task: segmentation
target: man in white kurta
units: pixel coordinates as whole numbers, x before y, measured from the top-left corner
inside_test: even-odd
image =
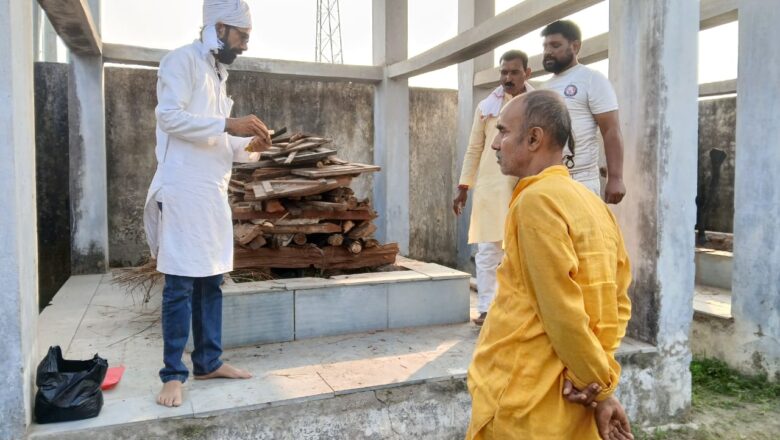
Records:
[[[497,133],[496,122],[501,108],[515,96],[533,89],[525,81],[531,76],[527,56],[523,51],[512,50],[503,54],[500,60],[500,86],[479,104],[475,112],[474,120],[458,186],[457,195],[453,203],[453,209],[456,215],[460,215],[467,199],[469,190],[473,190],[473,197],[469,228],[468,243],[478,245],[475,260],[478,296],[477,310],[480,314],[473,322],[481,326],[487,315],[487,311],[495,295],[497,287],[496,270],[503,256],[502,243],[504,232],[504,224],[512,194],[517,178],[502,174],[492,151],[489,147]]]
[[[222,274],[233,269],[233,248],[231,209],[226,195],[233,161],[258,160],[244,149],[255,135],[262,146],[270,144],[267,127],[255,116],[230,118],[233,101],[226,95],[227,65],[246,49],[251,29],[251,18],[248,6],[243,0],[206,0],[203,7],[204,25],[200,40],[170,52],[160,63],[157,88],[157,145],[155,150],[158,166],[148,193],[144,213],[145,228],[152,256],[157,260],[157,270],[165,274],[165,285],[163,291],[162,320],[164,348],[164,366],[159,373],[164,385],[157,402],[163,406],[179,406],[182,402],[182,385],[190,374],[182,359],[192,319],[194,350],[192,354],[193,372],[196,379],[251,377],[250,373],[221,362]]]

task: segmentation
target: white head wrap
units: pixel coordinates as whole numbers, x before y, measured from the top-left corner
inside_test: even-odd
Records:
[[[252,28],[252,23],[251,14],[248,4],[243,0],[204,0],[203,7],[203,21],[202,40],[207,49],[211,51],[215,51],[222,48],[223,44],[218,38],[215,25],[219,22],[232,26],[244,28]]]

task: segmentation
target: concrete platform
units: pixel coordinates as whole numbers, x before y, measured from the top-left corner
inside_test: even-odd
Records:
[[[111,275],[72,277],[40,316],[39,342],[40,359],[50,345],[60,344],[68,359],[89,358],[96,352],[108,359],[110,365],[124,365],[127,369],[117,388],[104,392],[105,406],[98,418],[74,422],[31,426],[29,436],[34,439],[120,438],[125,439],[173,438],[206,439],[266,438],[270,439],[391,438],[462,438],[470,415],[470,402],[465,384],[465,375],[479,330],[472,323],[418,328],[404,328],[245,347],[225,351],[223,359],[254,373],[253,379],[239,381],[221,380],[188,382],[185,386],[185,405],[174,409],[158,406],[154,399],[160,387],[157,372],[161,365],[160,292],[156,291],[149,303],[143,304],[110,283]],[[639,370],[655,352],[655,347],[626,339],[619,353],[626,377]]]

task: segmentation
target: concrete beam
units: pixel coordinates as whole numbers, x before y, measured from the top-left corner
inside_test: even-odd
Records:
[[[248,71],[262,73],[274,77],[285,79],[293,78],[314,81],[344,81],[364,83],[380,83],[383,78],[383,71],[382,67],[305,62],[256,58],[240,57],[228,69],[235,71]],[[104,62],[111,63],[139,65],[157,67],[160,61],[169,51],[165,49],[156,49],[106,43],[103,47]]]
[[[742,0],[740,4],[739,19],[747,25],[739,27],[739,76],[738,80],[734,212],[734,259],[732,289],[732,314],[734,318],[734,343],[729,345],[731,363],[739,369],[753,374],[764,373],[775,380],[780,379],[780,278],[776,269],[780,266],[780,236],[777,231],[780,224],[780,193],[775,173],[780,166],[780,150],[776,146],[780,133],[780,104],[780,94],[775,87],[767,87],[766,79],[780,77],[780,48],[777,44],[780,34],[777,24],[780,19],[780,8],[763,0]]]
[[[579,62],[585,64],[593,63],[607,58],[609,38],[608,33],[604,33],[583,41],[582,48],[579,55]],[[492,67],[480,71],[475,74],[474,81],[476,87],[493,88],[499,84],[499,67]],[[544,70],[542,63],[543,57],[540,53],[536,55],[529,57],[529,66],[532,70],[531,78],[542,76],[549,73]]]
[[[0,439],[24,439],[31,416],[33,389],[33,374],[35,366],[38,307],[37,241],[35,161],[35,131],[33,67],[32,1],[6,1],[0,3],[0,26],[7,35],[0,40],[0,56],[4,61],[0,66],[0,155],[0,207],[0,268],[0,326],[0,372],[0,415]]]
[[[409,87],[407,78],[395,79],[384,77],[383,81],[376,86],[374,96],[374,162],[382,167],[382,171],[374,176],[374,205],[381,214],[376,223],[378,227],[377,236],[381,241],[391,241],[398,242],[401,255],[408,255],[410,235],[409,200],[410,183],[409,122]],[[373,0],[372,6],[373,32],[373,60],[375,65],[384,66],[407,58],[408,36],[408,0]]]
[[[91,10],[87,0],[37,0],[45,12],[57,33],[72,53],[82,55],[100,55],[102,51],[102,41]]]
[[[737,93],[737,86],[738,80],[736,79],[722,81],[702,84],[699,85],[699,96],[701,97],[714,96]]]
[[[737,20],[737,0],[702,0],[700,16],[700,31]],[[590,64],[607,59],[609,55],[608,42],[608,32],[583,41],[581,51],[578,58],[581,64]],[[475,75],[474,82],[476,87],[492,88],[498,86],[499,70],[498,66],[479,71]],[[529,58],[529,66],[532,70],[532,78],[547,74],[542,65],[542,55],[538,54]]]
[[[700,30],[704,30],[732,22],[738,20],[738,0],[702,0],[700,6]]]
[[[641,389],[654,390],[646,408],[638,408],[639,412],[656,412],[665,423],[683,419],[690,407],[691,399],[689,332],[693,315],[694,267],[694,226],[696,217],[698,104],[697,99],[697,63],[679,63],[680,59],[695,60],[697,56],[699,3],[692,1],[666,0],[610,0],[610,76],[618,97],[621,127],[625,147],[623,176],[627,190],[625,199],[613,208],[623,232],[632,267],[633,281],[631,286],[632,316],[628,330],[630,336],[657,345],[661,359],[660,368]],[[643,35],[652,35],[652,38],[638,38]]]
[[[487,52],[500,45],[530,32],[559,18],[564,17],[597,3],[602,0],[527,0],[502,13],[417,56],[392,64],[388,68],[388,76],[393,79],[408,78],[471,59]]]

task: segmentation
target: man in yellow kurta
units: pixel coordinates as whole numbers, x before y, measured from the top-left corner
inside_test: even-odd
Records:
[[[584,440],[604,438],[631,438],[627,419],[623,426],[614,422],[625,414],[613,394],[617,386],[621,369],[614,356],[626,329],[631,307],[627,292],[631,278],[628,259],[620,230],[612,213],[598,196],[570,177],[568,171],[561,163],[562,147],[571,136],[571,123],[564,101],[551,90],[530,92],[510,101],[501,112],[497,124],[499,134],[493,144],[502,172],[520,178],[514,193],[506,222],[504,242],[505,256],[498,270],[498,292],[482,330],[468,374],[468,383],[472,398],[472,418],[466,439],[568,439]],[[595,383],[600,387],[596,408],[569,402],[562,394],[567,379],[580,391]],[[611,421],[597,427],[596,413]]]
[[[526,82],[531,72],[527,65],[528,57],[523,51],[512,50],[503,54],[500,60],[500,86],[479,104],[475,112],[474,120],[458,186],[457,195],[453,202],[453,211],[459,216],[466,202],[469,189],[473,189],[474,195],[470,219],[468,244],[478,244],[475,260],[478,296],[477,308],[480,316],[473,321],[481,326],[485,319],[487,310],[495,295],[496,287],[496,269],[503,256],[502,244],[504,220],[506,216],[512,191],[517,181],[516,177],[502,174],[489,147],[497,133],[496,122],[500,109],[513,97],[532,89]]]

